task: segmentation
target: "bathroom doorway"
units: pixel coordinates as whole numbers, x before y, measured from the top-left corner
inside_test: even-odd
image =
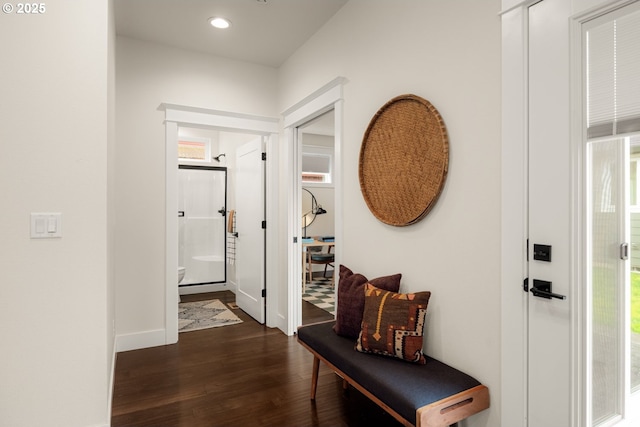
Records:
[[[226,217],[227,195],[227,167],[221,167],[186,165],[179,165],[178,178],[178,267],[184,267],[184,276],[179,285],[181,288],[191,286],[222,283],[226,283]]]
[[[178,343],[178,307],[179,295],[194,288],[213,287],[224,288],[223,284],[194,286],[178,289],[176,285],[179,273],[178,264],[178,217],[176,211],[178,199],[178,163],[179,165],[178,143],[185,136],[203,137],[212,138],[201,134],[199,130],[214,130],[231,134],[248,134],[266,136],[266,178],[267,184],[265,189],[266,211],[266,220],[269,225],[266,230],[267,248],[265,258],[266,274],[266,290],[269,297],[266,302],[266,325],[286,330],[284,320],[278,313],[279,258],[278,253],[279,234],[278,207],[279,194],[277,185],[280,172],[278,165],[279,152],[278,141],[279,119],[273,118],[218,111],[173,104],[162,104],[161,109],[165,111],[166,187],[165,209],[166,213],[165,247],[166,288],[165,309],[165,344]],[[231,152],[232,147],[221,144],[211,148],[208,155],[221,166],[226,166],[229,172],[228,195],[233,198],[233,165],[226,163],[236,155]],[[235,261],[228,250],[227,285],[230,289],[234,290],[235,268]],[[233,200],[228,200],[227,210],[234,209]],[[190,136],[186,134],[189,129]]]

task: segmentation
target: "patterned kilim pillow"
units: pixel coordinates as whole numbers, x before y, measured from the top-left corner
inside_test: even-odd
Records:
[[[398,293],[382,290],[368,283],[365,288],[365,305],[361,331],[356,344],[356,350],[365,353],[372,353],[394,357],[421,364],[427,363],[422,350],[423,344],[423,333],[428,302],[431,294],[429,291],[407,294]]]

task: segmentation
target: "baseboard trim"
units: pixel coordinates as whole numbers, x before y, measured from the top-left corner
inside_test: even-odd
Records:
[[[286,317],[282,314],[281,313],[277,313],[276,318],[276,327],[282,331],[286,336],[287,334],[287,321]]]
[[[229,290],[235,293],[235,286],[230,283],[228,284],[211,284],[199,285],[187,286],[179,287],[179,294],[182,295],[198,294],[200,293],[215,292]]]
[[[119,352],[134,350],[165,345],[166,335],[166,331],[163,329],[156,329],[158,330],[153,330],[129,334],[120,335],[116,336],[116,351]]]

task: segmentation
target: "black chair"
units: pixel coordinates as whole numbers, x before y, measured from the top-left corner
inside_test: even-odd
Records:
[[[335,258],[335,254],[331,253],[332,246],[329,246],[327,252],[322,252],[323,246],[309,246],[307,249],[307,258],[306,262],[307,270],[305,273],[305,279],[307,273],[309,278],[309,282],[311,282],[313,278],[313,265],[324,265],[323,277],[327,278],[327,267],[331,267],[335,270],[334,266]],[[335,273],[331,277],[331,282],[333,288],[335,284],[334,278]],[[305,284],[306,286],[306,279]]]

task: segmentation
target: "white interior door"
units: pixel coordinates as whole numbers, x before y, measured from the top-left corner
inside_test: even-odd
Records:
[[[236,155],[236,227],[237,234],[236,245],[236,277],[237,285],[236,302],[241,309],[261,323],[265,323],[265,230],[262,225],[265,218],[265,185],[264,162],[262,158],[264,144],[261,136],[256,139],[238,148]]]
[[[528,188],[529,192],[528,295],[527,307],[528,315],[528,388],[527,395],[529,427],[570,426],[571,422],[571,298],[570,292],[571,262],[573,254],[572,235],[571,146],[570,139],[569,58],[568,1],[543,0],[529,8],[529,167]],[[532,292],[533,286],[543,286],[546,282],[551,284],[550,292],[568,299],[548,298],[537,292]]]

